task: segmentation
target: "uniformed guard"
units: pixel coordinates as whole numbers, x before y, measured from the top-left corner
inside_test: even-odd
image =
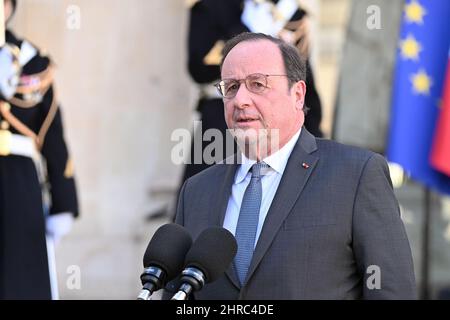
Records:
[[[6,43],[0,48],[0,232],[2,239],[0,243],[0,299],[48,299],[55,298],[56,292],[52,294],[49,258],[53,258],[47,251],[47,241],[56,241],[70,230],[74,217],[78,217],[78,206],[73,167],[63,135],[62,118],[53,84],[53,74],[54,66],[48,57],[41,54],[35,46],[26,40],[19,40],[11,31],[6,30]],[[16,7],[16,0],[0,0],[4,5],[6,22],[10,19]]]

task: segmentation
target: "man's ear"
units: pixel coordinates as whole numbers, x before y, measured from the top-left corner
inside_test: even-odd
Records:
[[[296,108],[303,109],[305,99],[306,91],[306,85],[305,81],[301,80],[297,82],[293,85],[293,86],[296,102]]]

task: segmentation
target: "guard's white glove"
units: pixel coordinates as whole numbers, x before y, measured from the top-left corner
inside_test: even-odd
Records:
[[[7,44],[0,48],[0,95],[8,100],[13,97],[16,91],[17,86],[19,82],[20,72],[20,65],[17,59],[13,54],[14,48]]]
[[[257,3],[252,0],[245,0],[243,12],[240,20],[248,27],[250,31],[264,33],[278,38],[280,32],[288,21],[289,21],[298,9],[298,4],[296,0],[280,0],[275,7],[271,1]]]
[[[48,216],[46,220],[46,231],[48,235],[52,237],[56,246],[62,237],[68,234],[72,227],[74,219],[72,213],[68,212],[54,214]]]
[[[299,5],[298,0],[279,0],[276,6],[278,12],[282,17],[285,22],[289,21],[293,16],[298,9],[299,9]]]
[[[277,36],[279,31],[283,28],[283,24],[277,23],[274,19],[271,11],[273,6],[272,3],[266,2],[261,3],[257,3],[251,0],[246,0],[244,4],[244,8],[241,16],[241,20],[244,25],[252,32],[262,33],[267,34],[273,36]]]

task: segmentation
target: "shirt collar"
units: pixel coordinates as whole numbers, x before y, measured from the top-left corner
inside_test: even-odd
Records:
[[[267,157],[262,160],[264,162],[269,165],[270,168],[280,174],[283,174],[285,168],[288,160],[297,141],[299,137],[301,132],[301,128],[294,135],[281,149]],[[244,180],[252,166],[256,163],[256,160],[253,160],[246,157],[245,154],[241,153],[242,158],[242,162],[236,175],[235,180],[235,184],[239,184]]]
[[[252,159],[247,158],[242,152],[241,154],[242,158],[242,162],[236,175],[235,180],[235,184],[238,184],[242,182],[245,178],[251,168],[257,161]]]

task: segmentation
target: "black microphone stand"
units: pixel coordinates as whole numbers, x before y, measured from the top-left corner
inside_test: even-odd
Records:
[[[182,271],[182,276],[180,280],[182,284],[179,289],[177,293],[170,300],[188,300],[189,296],[192,292],[200,290],[204,286],[205,282],[205,278],[204,273],[200,270],[193,267],[189,267]]]

